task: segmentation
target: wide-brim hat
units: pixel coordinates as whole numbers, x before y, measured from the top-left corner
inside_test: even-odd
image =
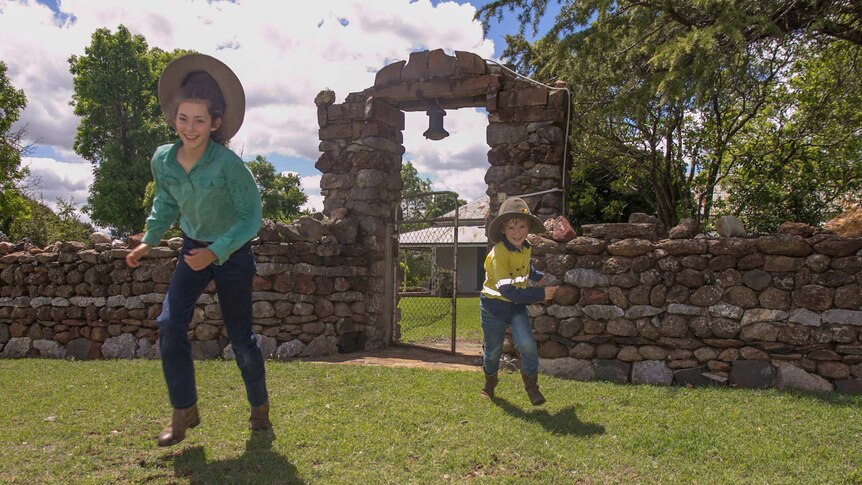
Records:
[[[229,140],[238,132],[244,120],[245,104],[245,95],[241,82],[235,74],[227,65],[215,58],[204,54],[189,54],[174,60],[166,66],[159,79],[158,88],[159,101],[164,115],[170,125],[174,127],[174,120],[170,119],[173,103],[178,92],[192,73],[203,71],[210,75],[217,83],[224,99],[225,105],[223,117],[221,125],[217,131],[223,140]]]
[[[523,218],[527,220],[529,228],[529,233],[538,234],[545,232],[544,226],[541,220],[535,216],[531,214],[529,206],[524,200],[518,197],[513,197],[504,201],[498,211],[498,215],[486,226],[486,235],[491,242],[496,243],[500,242],[504,237],[502,230],[506,222],[514,218]]]

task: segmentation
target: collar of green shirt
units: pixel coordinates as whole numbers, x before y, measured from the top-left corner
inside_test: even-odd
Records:
[[[204,152],[198,161],[194,164],[189,172],[190,173],[198,167],[211,162],[214,156],[217,146],[216,148],[217,143],[210,139]],[[182,144],[182,140],[177,140],[170,149],[167,159],[168,161],[172,160],[176,163],[173,165],[184,174],[185,173],[177,158],[178,151]]]

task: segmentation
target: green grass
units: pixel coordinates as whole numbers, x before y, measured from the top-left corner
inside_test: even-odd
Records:
[[[449,341],[451,337],[451,300],[446,298],[430,297],[402,297],[399,302],[399,308],[401,312],[401,342],[414,343],[426,341]],[[456,330],[458,339],[478,342],[482,341],[482,333],[479,312],[479,297],[458,297],[456,305]]]
[[[142,360],[77,362],[27,359],[1,361],[0,483],[205,483],[347,483],[706,483],[862,483],[862,398],[839,395],[820,396],[755,390],[670,388],[575,382],[543,377],[541,383],[550,403],[540,408],[531,408],[515,374],[504,374],[494,403],[478,397],[481,375],[472,372],[275,362],[267,363],[275,436],[263,433],[250,438],[243,387],[234,363],[221,361],[197,362],[201,423],[182,444],[164,450],[154,444],[169,412],[159,362]]]

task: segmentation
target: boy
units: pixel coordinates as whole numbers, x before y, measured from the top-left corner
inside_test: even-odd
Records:
[[[527,287],[529,280],[544,284],[545,275],[531,266],[531,248],[527,238],[529,233],[537,234],[545,231],[541,221],[530,213],[529,207],[522,198],[512,197],[503,202],[496,217],[491,221],[486,230],[488,239],[495,244],[486,257],[484,264],[486,276],[480,298],[480,307],[483,335],[485,384],[481,394],[492,399],[498,380],[499,363],[507,325],[511,327],[512,337],[521,358],[521,374],[526,391],[532,404],[536,406],[543,404],[545,400],[538,387],[538,353],[525,305],[552,299],[558,286],[540,287]]]

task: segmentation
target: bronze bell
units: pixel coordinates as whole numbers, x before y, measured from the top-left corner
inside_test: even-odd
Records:
[[[422,134],[428,139],[438,141],[450,135],[443,127],[443,118],[446,114],[444,110],[440,107],[439,102],[435,99],[434,103],[429,108],[426,113],[429,118],[429,128]]]

